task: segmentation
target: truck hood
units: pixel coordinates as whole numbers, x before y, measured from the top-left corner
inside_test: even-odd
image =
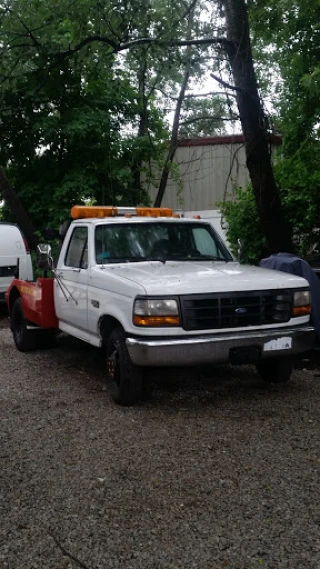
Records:
[[[156,261],[137,263],[129,263],[118,265],[106,266],[105,270],[115,273],[118,278],[128,280],[142,286],[148,295],[164,295],[197,294],[215,292],[247,291],[307,287],[309,283],[304,279],[295,275],[248,265],[242,265],[237,262],[187,261],[182,262],[168,261],[164,263]]]

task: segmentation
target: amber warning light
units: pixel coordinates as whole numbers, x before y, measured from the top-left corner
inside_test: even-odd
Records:
[[[120,216],[124,216],[128,217],[132,216],[153,217],[172,217],[173,215],[172,209],[168,208],[159,208],[137,207],[138,208],[130,207],[97,206],[73,206],[71,210],[71,216],[73,219],[94,218],[99,218]]]

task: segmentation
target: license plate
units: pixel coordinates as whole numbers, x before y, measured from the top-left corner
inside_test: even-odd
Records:
[[[281,338],[270,340],[271,341],[265,343],[263,347],[263,351],[266,352],[275,351],[288,350],[292,348],[292,338],[290,337],[281,337]]]

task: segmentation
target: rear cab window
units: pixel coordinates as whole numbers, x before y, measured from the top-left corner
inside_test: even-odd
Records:
[[[86,269],[88,268],[88,228],[80,226],[74,229],[71,235],[64,261],[65,266],[68,267]]]

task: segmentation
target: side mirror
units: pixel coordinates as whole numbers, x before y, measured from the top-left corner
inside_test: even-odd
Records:
[[[237,242],[238,245],[237,256],[239,262],[243,259],[244,251],[244,243],[242,239],[238,239]]]
[[[41,243],[42,244],[38,244],[36,252],[37,263],[37,267],[42,270],[52,270],[53,266],[53,260],[51,254],[51,247],[49,244]]]

